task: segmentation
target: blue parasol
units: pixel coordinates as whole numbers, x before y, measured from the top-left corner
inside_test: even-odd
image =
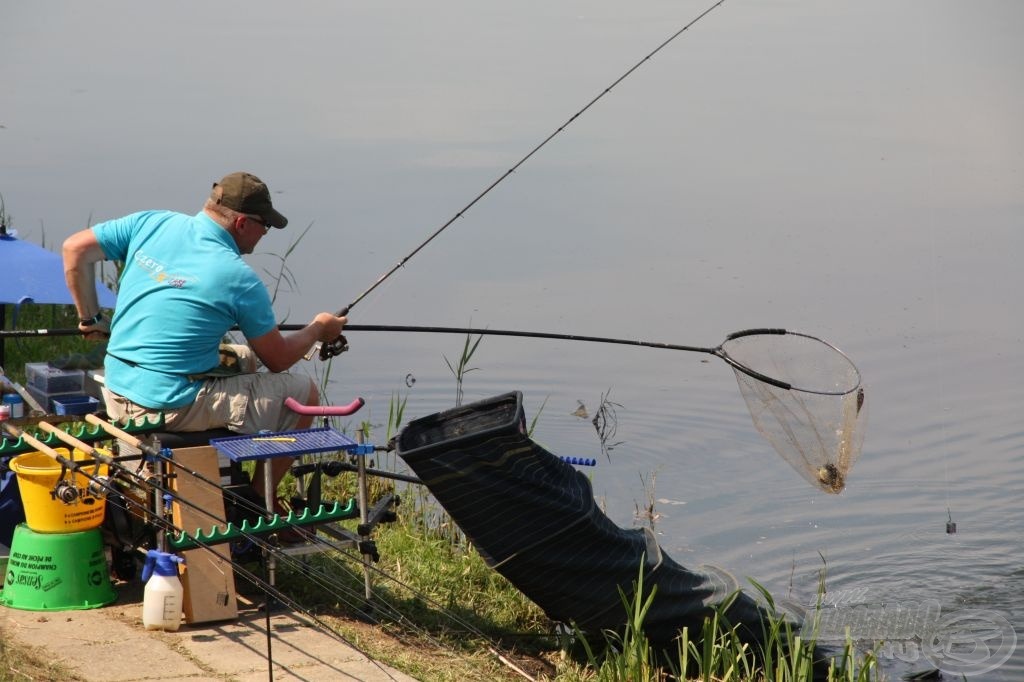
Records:
[[[14,232],[6,228],[0,231],[0,329],[5,325],[3,304],[19,305],[30,302],[38,304],[72,304],[73,300],[66,286],[62,256],[35,244],[17,239]],[[105,285],[98,282],[97,288],[100,305],[106,308],[114,307],[116,300],[114,293]],[[4,361],[3,342],[0,338],[0,367]]]

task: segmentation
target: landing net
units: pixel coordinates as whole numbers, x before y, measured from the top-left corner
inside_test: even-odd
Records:
[[[845,488],[848,473],[860,454],[867,420],[865,393],[858,370],[846,355],[827,342],[805,334],[779,330],[734,333],[720,348],[722,356],[732,367],[756,428],[772,445],[779,455],[809,482],[827,493],[838,494]],[[757,377],[770,377],[774,382],[770,383]]]

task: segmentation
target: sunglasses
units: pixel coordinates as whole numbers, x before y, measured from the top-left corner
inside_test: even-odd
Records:
[[[246,219],[251,221],[255,223],[260,226],[263,230],[264,235],[270,231],[271,226],[265,223],[258,217],[246,215]]]

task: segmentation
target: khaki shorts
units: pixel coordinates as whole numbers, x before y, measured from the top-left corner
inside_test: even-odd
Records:
[[[203,385],[193,403],[177,409],[159,410],[142,406],[110,391],[106,403],[108,417],[117,420],[136,419],[149,415],[163,414],[166,430],[190,432],[226,428],[241,434],[252,434],[262,430],[283,431],[295,428],[300,416],[284,406],[285,399],[291,397],[303,404],[307,403],[315,385],[309,377],[284,373],[257,372],[202,380]],[[245,349],[240,360],[245,369],[255,368],[255,363],[247,346],[233,346],[237,349]]]

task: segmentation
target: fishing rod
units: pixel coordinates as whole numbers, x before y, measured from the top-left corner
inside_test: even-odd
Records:
[[[63,456],[25,431],[11,424],[4,423],[5,430],[54,459],[64,467],[87,478],[98,491],[113,493],[114,498],[122,500],[128,507],[118,504],[108,497],[112,503],[130,512],[134,510],[145,514],[159,531],[186,538],[198,548],[217,553],[211,548],[216,544],[207,540],[201,531],[190,533],[174,525],[161,514],[153,515],[153,510],[144,504],[125,495],[107,478],[89,472],[84,467],[87,462],[72,460]],[[130,481],[151,488],[162,497],[166,497],[195,510],[217,524],[224,520],[211,511],[182,496],[175,490],[158,483],[151,477],[145,479],[126,468],[101,448],[94,448],[64,431],[45,422],[41,422],[38,427],[123,475],[127,475]],[[241,535],[265,551],[295,568],[353,608],[359,610],[356,592],[326,573],[325,568],[312,566],[294,557],[255,533],[247,532],[241,527]],[[315,620],[316,616],[286,596],[270,582],[253,574],[237,561],[229,560],[234,570],[271,598]],[[383,613],[400,623],[407,620],[395,609],[384,603]],[[220,489],[219,485],[172,461],[182,471]],[[345,550],[317,538],[318,541],[345,555]],[[352,645],[339,634],[339,641]],[[329,625],[319,623],[324,628],[331,629]],[[119,437],[122,432],[112,427]],[[225,558],[218,553],[218,558]]]
[[[756,427],[772,444],[779,453],[810,482],[828,493],[839,493],[844,487],[846,473],[859,453],[867,414],[862,410],[865,401],[860,372],[848,357],[831,343],[810,335],[781,329],[752,329],[731,334],[718,346],[708,347],[573,335],[442,327],[422,328],[349,325],[346,330],[406,331],[486,334],[623,344],[711,354],[725,361],[734,371]],[[687,30],[724,2],[718,0],[637,62],[488,186],[337,314],[346,315],[355,306],[517,169],[621,82]],[[315,344],[307,357],[318,350],[321,360],[327,360],[348,349],[344,335],[329,342]],[[775,411],[769,407],[785,402],[790,409]],[[811,396],[825,399],[809,404]],[[835,438],[824,438],[821,434],[836,434]]]
[[[565,121],[507,170],[493,181],[457,212],[411,251],[386,271],[370,286],[349,303],[337,312],[337,316],[344,316],[359,303],[456,221],[557,136],[619,84],[682,34],[726,1],[719,0],[676,31],[602,90],[585,105]],[[329,343],[316,344],[306,359],[310,358],[313,352],[319,350],[321,361],[336,356],[346,349],[344,337],[340,336]]]
[[[204,540],[201,533],[191,534],[162,517],[153,517],[150,507],[119,490],[109,478],[89,471],[85,460],[72,460],[62,455],[21,428],[8,422],[2,428],[50,457],[71,471],[88,479],[96,489],[114,495],[107,498],[115,506],[153,519],[159,530],[188,538],[198,548],[214,554],[221,559],[225,558],[213,544]],[[240,576],[277,602],[304,615],[319,629],[338,641],[351,647],[380,668],[378,662],[312,611],[236,561],[229,559],[232,569]],[[138,474],[125,467],[102,448],[95,448],[44,421],[37,426],[96,460],[127,476],[133,481],[139,481],[155,490],[197,510],[219,522],[223,520],[179,495],[176,491],[142,479]],[[354,600],[359,596],[343,582],[327,572],[326,567],[298,559],[256,536],[252,536],[264,549],[287,562],[308,578],[357,611],[362,610]],[[377,575],[412,593],[425,603],[437,608],[456,624],[487,642],[487,650],[506,665],[511,665],[489,636],[471,623],[446,608],[442,603],[376,566],[370,568]],[[377,602],[376,607],[396,625],[409,628],[441,649],[445,644],[403,615],[397,607],[386,602]],[[109,426],[112,436],[118,437],[124,432],[94,417],[89,422]],[[217,484],[178,464],[179,469],[219,488]],[[345,570],[354,577],[354,573],[338,560],[328,557],[329,564]],[[330,543],[325,544],[355,560],[359,558]],[[401,640],[401,630],[391,632]],[[131,440],[138,441],[134,436],[126,434]],[[375,618],[378,625],[387,625]]]
[[[285,552],[256,534],[246,533],[242,528],[242,535],[294,568],[311,578],[320,586],[343,598],[346,604],[358,611],[360,607],[357,602],[358,594],[329,574],[324,567],[312,565]],[[84,418],[89,423],[100,427],[113,437],[124,441],[149,456],[164,462],[210,487],[220,491],[226,496],[237,495],[201,473],[185,466],[161,450],[118,428],[114,425],[92,414],[87,414]],[[460,617],[450,612],[439,602],[376,566],[371,565],[366,567],[378,577],[384,578],[416,595],[420,599],[444,612],[451,620],[484,639],[489,639],[487,635]],[[439,647],[444,645],[413,623],[394,606],[377,600],[377,607],[397,624],[410,627]],[[42,421],[39,427],[85,452],[93,449],[67,433]],[[224,520],[204,508],[200,509],[175,491],[150,484],[155,489],[199,511],[218,524]],[[324,545],[354,561],[358,561],[361,556],[320,538],[313,531],[306,540]],[[171,532],[185,536],[191,541],[201,546],[207,543],[172,525],[168,525]],[[417,478],[397,475],[382,471],[378,474],[412,483],[421,483]],[[345,564],[329,557],[327,563],[355,575]],[[288,526],[301,531],[302,526]],[[110,462],[115,467],[121,466],[116,462]],[[247,502],[246,498],[238,497],[243,502]],[[345,470],[346,466],[342,464],[339,468]],[[238,566],[237,562],[231,561],[233,566]]]
[[[128,505],[120,507],[129,513],[133,511],[148,515],[153,511],[144,504],[121,493],[108,478],[86,470],[82,462],[69,459],[22,429],[10,423],[3,423],[3,429],[75,473],[84,477],[99,490],[113,494]],[[235,561],[229,561],[234,571],[266,594],[268,599],[272,599],[303,615],[320,630],[337,641],[350,647],[365,657],[391,679],[395,679],[384,667],[369,654],[332,627],[324,620],[273,585]],[[91,447],[68,434],[64,434],[61,439],[84,452],[88,451],[94,459],[135,479],[137,476],[122,466],[112,457],[100,449]],[[213,545],[178,528],[161,516],[151,516],[161,531],[186,535],[201,549],[213,554],[219,559],[224,558]],[[144,482],[165,495],[174,495],[174,491],[154,485],[152,481]],[[191,505],[197,510],[206,513],[204,509],[178,496],[178,503]],[[268,544],[267,549],[285,558],[289,555]],[[60,429],[43,429],[56,435]],[[270,637],[270,627],[266,636]],[[269,606],[267,612],[269,619]]]

